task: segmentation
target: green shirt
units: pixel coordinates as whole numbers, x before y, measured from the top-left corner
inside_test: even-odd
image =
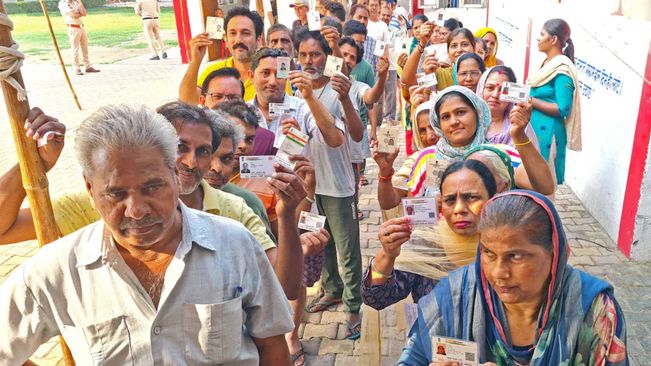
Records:
[[[350,75],[352,79],[366,84],[372,88],[375,84],[375,76],[374,71],[371,65],[367,61],[363,60],[351,71]],[[365,128],[368,124],[368,116],[367,118],[368,111],[365,105],[361,105],[360,118]]]
[[[271,230],[270,222],[266,213],[265,207],[262,202],[255,193],[231,183],[228,183],[222,187],[222,191],[241,197],[252,210],[255,214],[259,216],[266,228],[266,233],[274,242],[278,242],[277,241]]]

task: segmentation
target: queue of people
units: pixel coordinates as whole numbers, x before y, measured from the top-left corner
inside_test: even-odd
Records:
[[[446,353],[434,336],[474,342],[480,365],[627,365],[626,324],[610,284],[568,265],[570,249],[552,199],[557,185],[564,182],[566,149],[581,149],[580,105],[569,25],[560,18],[544,22],[537,48],[547,56],[542,66],[520,85],[511,67],[498,58],[498,33],[489,27],[472,32],[455,18],[439,25],[422,14],[412,17],[392,0],[362,0],[350,6],[336,2],[299,0],[291,5],[299,18],[291,27],[274,23],[265,34],[262,17],[246,8],[234,7],[224,17],[225,43],[231,57],[206,64],[201,63],[212,40],[203,32],[190,40],[191,59],[179,87],[178,100],[158,107],[107,105],[87,118],[76,133],[75,147],[86,191],[53,199],[57,227],[63,238],[43,248],[0,285],[0,321],[7,325],[0,339],[0,364],[22,364],[40,345],[56,335],[63,336],[78,364],[167,364],[308,365],[298,331],[303,312],[316,313],[343,302],[346,339],[357,340],[362,332],[361,303],[380,310],[411,296],[418,307],[399,365],[449,365],[438,357]],[[23,205],[25,194],[18,165],[0,177],[0,245],[35,239],[34,219]],[[368,183],[364,164],[369,157],[378,165],[377,197],[384,219],[377,232],[381,246],[367,264],[361,262],[359,188]],[[65,124],[34,107],[25,126],[27,136],[44,142],[38,153],[47,171],[55,165],[65,144]],[[402,166],[393,166],[401,152],[389,130],[404,133],[406,154]],[[505,99],[509,87],[525,87],[531,92],[527,98]],[[413,201],[418,199],[431,221],[416,223]],[[310,30],[311,12],[319,13],[320,30]],[[307,288],[319,284],[316,297],[307,299]],[[261,160],[269,163],[264,173],[253,174]],[[291,143],[299,145],[298,153],[285,153]],[[317,223],[306,227],[307,216]]]

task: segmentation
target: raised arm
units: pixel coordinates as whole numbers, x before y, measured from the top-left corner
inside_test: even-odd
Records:
[[[388,61],[387,57],[381,57],[378,62],[377,65],[378,78],[375,84],[371,89],[367,90],[364,96],[364,101],[366,105],[372,105],[379,101],[382,96],[384,92],[385,84],[388,74],[389,61]]]
[[[20,208],[26,194],[23,185],[19,166],[15,165],[0,178],[0,206],[3,212],[0,216],[0,244],[6,244],[35,239],[36,237],[32,216],[29,208]],[[31,108],[25,126],[27,136],[37,140],[41,139],[46,133],[51,131],[56,133],[48,135],[47,139],[48,143],[37,150],[47,172],[54,166],[60,155],[64,145],[65,126],[55,118],[46,115],[38,108]]]
[[[376,162],[379,168],[378,191],[378,199],[381,209],[385,210],[392,209],[399,205],[401,201],[401,199],[407,196],[407,192],[399,190],[393,187],[391,178],[395,172],[393,164],[399,152],[399,148],[396,148],[393,154],[383,153],[378,151],[378,140],[372,142],[371,146],[372,152],[372,157]]]
[[[350,97],[350,89],[352,85],[351,81],[346,77],[339,75],[334,75],[331,79],[331,86],[339,95],[339,100],[342,104],[345,116],[345,123],[351,138],[356,142],[360,142],[363,137],[363,125],[359,114],[360,114],[359,110],[355,107]]]
[[[327,145],[331,147],[338,147],[344,143],[344,135],[342,131],[336,127],[334,118],[320,101],[313,95],[312,86],[312,78],[308,73],[293,70],[289,72],[289,77],[292,84],[297,87],[306,102]]]
[[[194,105],[199,104],[199,99],[201,95],[201,88],[197,87],[197,81],[202,60],[206,54],[207,48],[212,42],[208,37],[208,33],[203,32],[195,36],[190,40],[191,58],[186,71],[181,82],[179,89],[179,99],[187,103]]]
[[[414,85],[417,83],[416,75],[421,56],[424,52],[424,48],[427,46],[436,26],[434,23],[427,22],[422,24],[419,30],[419,34],[416,36],[418,43],[416,47],[408,58],[403,70],[402,81],[407,87]]]

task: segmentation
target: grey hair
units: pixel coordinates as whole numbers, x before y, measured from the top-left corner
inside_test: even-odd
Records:
[[[517,195],[507,195],[499,196],[490,201],[482,208],[479,226],[479,231],[492,230],[507,227],[526,232],[526,236],[530,242],[541,246],[550,252],[553,250],[552,225],[551,219],[545,209],[529,197]]]
[[[175,129],[166,118],[144,105],[132,106],[121,104],[119,105],[107,105],[100,108],[83,121],[76,133],[75,142],[76,155],[84,174],[89,177],[93,174],[93,155],[97,151],[111,152],[137,148],[143,149],[150,148],[156,148],[160,150],[165,165],[174,173],[178,139]]]
[[[479,155],[483,157],[492,166],[488,167],[493,169],[490,170],[495,173],[499,177],[503,183],[507,183],[507,190],[511,185],[512,183],[508,168],[501,159],[495,152],[487,150],[480,150],[471,154],[469,158],[472,158],[472,156]],[[498,190],[503,188],[498,186]]]
[[[235,151],[237,147],[240,142],[244,137],[244,132],[242,126],[236,125],[228,119],[228,115],[221,111],[217,110],[207,110],[206,112],[211,121],[215,132],[218,136],[221,142],[224,139],[232,138],[233,142],[233,151]]]

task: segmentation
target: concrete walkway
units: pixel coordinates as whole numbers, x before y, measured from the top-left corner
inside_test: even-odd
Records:
[[[31,105],[40,107],[49,114],[56,116],[68,126],[69,130],[66,147],[58,165],[49,174],[51,195],[55,197],[82,189],[81,174],[73,154],[74,129],[85,117],[99,106],[110,103],[138,103],[155,107],[176,97],[179,83],[185,69],[179,62],[178,51],[170,50],[171,59],[154,62],[141,57],[109,65],[99,65],[101,72],[93,75],[71,76],[85,111],[77,111],[59,68],[53,65],[26,65],[23,69]],[[620,254],[602,228],[585,209],[567,186],[561,186],[556,196],[556,203],[572,248],[570,263],[593,274],[605,277],[615,286],[615,293],[626,315],[629,353],[633,365],[648,365],[651,354],[651,272],[651,262],[643,263],[630,261]],[[343,310],[342,305],[319,314],[306,314],[300,332],[310,365],[353,365],[364,364],[360,342],[344,340]],[[376,198],[377,168],[370,159],[366,173],[371,183],[361,190],[360,207],[367,218],[360,222],[363,263],[368,263],[368,258],[374,254],[379,246],[377,231],[380,221],[380,212]],[[400,329],[394,306],[380,312],[383,332],[381,344],[382,364],[394,364],[404,343],[404,331]],[[0,246],[0,283],[19,265],[39,250],[34,242]],[[17,162],[6,112],[2,103],[0,110],[0,138],[0,172],[4,172]],[[38,349],[33,359],[42,365],[54,365],[60,361],[60,352],[55,339]]]

